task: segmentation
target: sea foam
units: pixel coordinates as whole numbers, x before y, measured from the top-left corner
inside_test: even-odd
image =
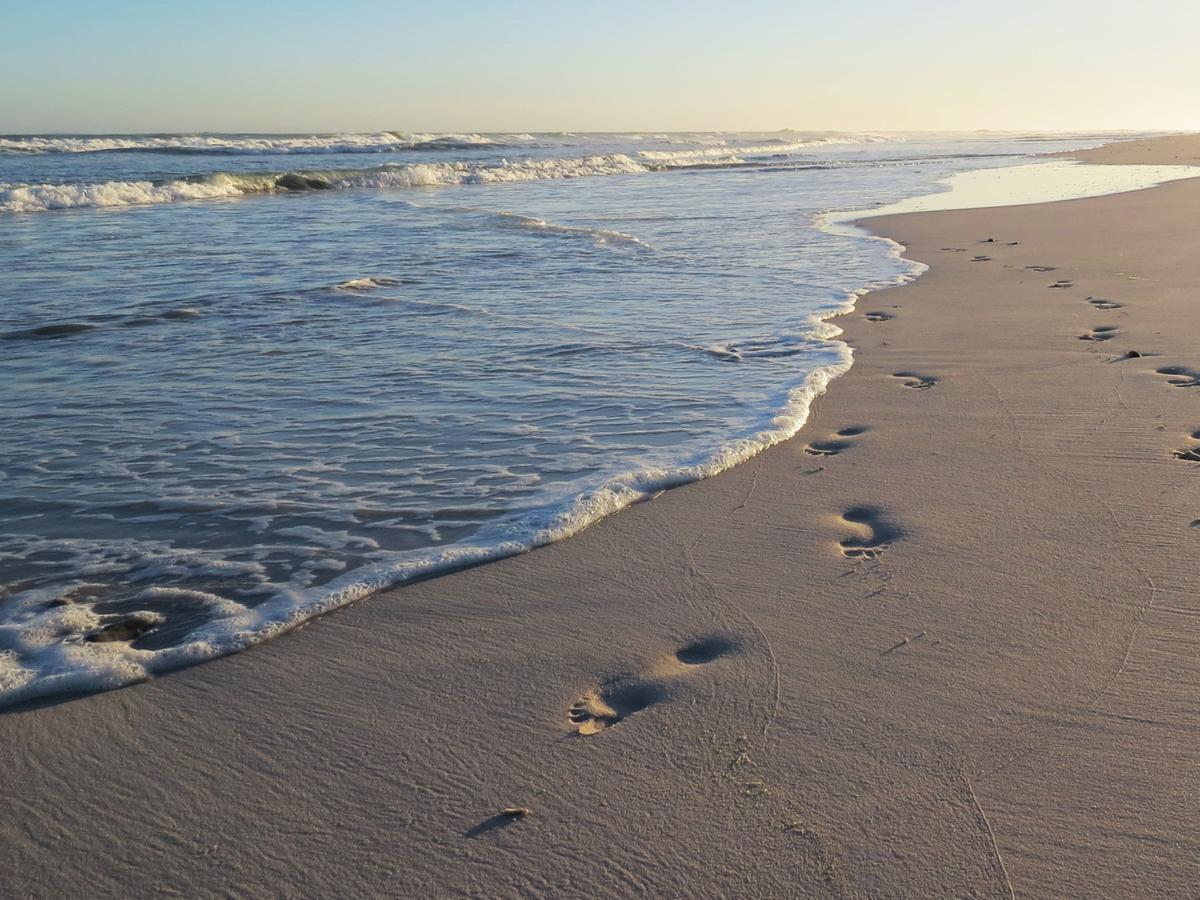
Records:
[[[76,208],[122,207],[202,200],[231,199],[255,195],[337,189],[397,189],[467,184],[491,184],[645,173],[652,169],[624,154],[558,159],[529,159],[480,164],[462,161],[381,166],[369,169],[304,171],[281,173],[217,173],[203,177],[161,181],[112,181],[90,184],[17,184],[0,182],[0,212],[23,213]]]
[[[900,247],[823,220],[820,211],[928,192],[938,176],[978,165],[943,143],[904,153],[855,146],[842,155],[823,136],[571,137],[522,155],[476,147],[364,169],[357,160],[307,170],[194,173],[192,159],[12,153],[0,199],[9,212],[323,192],[324,202],[228,203],[217,214],[89,215],[0,220],[14,300],[1,306],[0,388],[11,427],[0,431],[0,452],[8,461],[0,481],[0,705],[123,685],[254,645],[323,613],[389,587],[556,541],[667,487],[719,473],[797,432],[817,395],[852,362],[831,315],[850,309],[862,292],[912,278],[920,269],[899,259]],[[693,165],[729,152],[750,163],[758,156],[827,154],[831,169],[759,169],[752,179]],[[363,203],[337,199],[339,189],[448,187]],[[74,184],[49,184],[52,172],[70,172]],[[648,159],[638,151],[693,154]]]
[[[234,136],[199,134],[174,135],[100,136],[59,137],[55,136],[0,137],[0,153],[43,154],[48,153],[150,152],[245,155],[305,153],[380,153],[413,150],[486,148],[531,142],[536,139],[529,134],[487,136],[478,134],[378,132],[374,133],[349,133],[322,135]]]

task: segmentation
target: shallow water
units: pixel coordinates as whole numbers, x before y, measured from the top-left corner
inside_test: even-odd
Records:
[[[509,553],[559,538],[657,489],[717,472],[796,431],[812,397],[851,360],[826,319],[867,287],[896,283],[914,272],[889,243],[814,227],[821,212],[878,206],[939,190],[938,179],[982,167],[1011,166],[1033,153],[1095,145],[1096,135],[1070,139],[790,135],[566,136],[191,136],[0,139],[0,459],[0,704],[58,692],[111,687],[254,644],[313,615],[414,576]]]

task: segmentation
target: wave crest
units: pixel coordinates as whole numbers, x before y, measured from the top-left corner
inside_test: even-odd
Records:
[[[565,159],[503,161],[492,164],[453,162],[387,166],[358,170],[335,170],[253,174],[219,173],[208,176],[161,181],[114,181],[92,184],[0,184],[0,212],[19,213],[61,209],[119,207],[211,199],[228,199],[249,195],[318,190],[364,188],[403,188],[463,184],[482,184],[643,173],[650,169],[624,154]]]
[[[203,134],[83,136],[36,136],[0,137],[0,153],[42,154],[49,153],[143,152],[213,154],[369,153],[397,152],[411,150],[491,148],[534,141],[534,137],[528,134],[494,135],[447,133],[411,133],[386,131],[375,133],[347,133],[316,135],[217,135]]]

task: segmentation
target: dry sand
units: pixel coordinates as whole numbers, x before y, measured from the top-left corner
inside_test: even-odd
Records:
[[[916,284],[868,296],[842,323],[858,360],[819,402],[802,435],[717,478],[670,492],[544,550],[388,593],[255,650],[133,688],[0,718],[0,894],[22,895],[489,896],[1113,896],[1194,894],[1200,875],[1200,526],[1200,489],[1193,451],[1200,417],[1200,180],[1145,191],[1048,205],[913,215],[871,221],[933,267]],[[1200,140],[1171,139],[1135,162],[1195,160]]]

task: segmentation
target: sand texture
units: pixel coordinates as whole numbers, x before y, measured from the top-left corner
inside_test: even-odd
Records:
[[[121,691],[0,717],[0,892],[6,896],[535,896],[1002,897],[1191,895],[1200,879],[1200,179],[1127,194],[1052,204],[872,219],[871,229],[897,238],[932,269],[915,284],[867,296],[841,323],[857,354],[852,371],[834,383],[799,436],[720,477],[665,493],[550,548],[404,588],[326,617],[257,649]],[[1200,142],[1172,138],[1164,159],[1127,149],[1137,163],[1196,159]]]
[[[1200,165],[1200,140],[1193,133],[1148,139],[1116,142],[1090,150],[1061,154],[1093,164],[1191,165]]]

